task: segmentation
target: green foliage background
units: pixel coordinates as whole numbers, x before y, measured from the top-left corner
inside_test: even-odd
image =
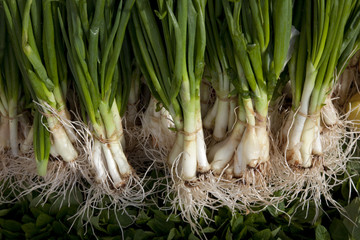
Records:
[[[315,212],[315,205],[311,202],[308,209],[298,209],[294,212],[299,203],[295,202],[286,208],[284,203],[277,206],[287,214],[280,212],[271,206],[261,213],[244,215],[237,213],[233,216],[229,209],[221,208],[214,212],[208,210],[207,214],[213,221],[207,222],[203,219],[199,220],[204,235],[200,236],[193,231],[188,223],[184,222],[179,215],[173,214],[169,211],[161,210],[156,205],[161,206],[163,201],[159,198],[156,203],[149,199],[149,207],[141,209],[128,208],[126,213],[118,211],[99,211],[91,218],[75,219],[70,216],[76,214],[79,204],[83,199],[80,189],[75,189],[66,196],[52,196],[45,202],[41,201],[41,194],[34,192],[13,203],[4,204],[0,205],[0,239],[96,239],[138,239],[197,239],[201,237],[211,239],[311,239],[322,240],[333,239],[337,240],[348,239],[360,239],[360,228],[355,225],[360,223],[360,199],[355,190],[349,195],[349,180],[334,190],[333,196],[346,209],[347,217],[341,214],[335,209],[323,202],[323,210],[318,218],[314,222]],[[353,175],[352,179],[356,186],[357,190],[360,190],[360,163],[354,162],[349,164],[349,171]],[[9,198],[14,195],[9,187],[2,192],[9,194]],[[91,223],[84,226],[85,222]],[[151,199],[157,199],[155,195]]]

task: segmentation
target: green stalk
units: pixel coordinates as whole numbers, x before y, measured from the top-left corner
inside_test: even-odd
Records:
[[[33,141],[35,152],[35,158],[37,165],[37,171],[39,176],[45,176],[47,172],[47,168],[50,152],[51,143],[50,142],[50,134],[47,129],[45,125],[47,125],[45,121],[46,121],[46,118],[42,118],[41,114],[37,111],[35,112],[34,121],[34,128]]]

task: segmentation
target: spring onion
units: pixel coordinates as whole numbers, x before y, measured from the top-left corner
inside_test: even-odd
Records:
[[[221,1],[208,1],[206,16],[206,32],[207,36],[206,55],[206,64],[211,76],[209,79],[213,88],[216,93],[216,99],[214,105],[208,112],[203,121],[204,128],[213,128],[213,138],[218,141],[223,139],[228,130],[232,128],[234,123],[235,117],[234,109],[236,104],[236,97],[229,97],[234,88],[228,75],[229,67],[228,59],[226,58],[225,49],[221,41],[221,32],[223,22],[219,21],[218,20],[221,13]]]
[[[322,155],[322,149],[320,135],[320,111],[334,84],[334,72],[338,62],[341,52],[341,48],[344,41],[345,28],[351,12],[355,5],[355,1],[322,1],[318,2],[306,1],[304,7],[306,11],[306,15],[302,18],[301,30],[294,56],[292,58],[289,64],[293,100],[292,107],[292,111],[288,117],[288,121],[284,129],[284,133],[286,141],[286,157],[290,163],[303,167],[308,167],[312,166],[312,159],[313,155]],[[289,127],[293,121],[293,127]]]
[[[75,140],[75,135],[73,130],[61,124],[58,117],[69,120],[69,115],[66,105],[67,67],[64,56],[64,50],[58,41],[59,37],[59,33],[57,15],[53,8],[58,3],[50,1],[45,1],[41,2],[37,1],[27,0],[26,2],[18,1],[3,1],[7,24],[8,31],[18,65],[26,86],[32,96],[33,100],[39,104],[39,111],[45,114],[52,140],[52,155],[61,157],[64,161],[71,162],[77,158],[78,154],[72,142]],[[57,117],[47,109],[53,108],[58,114]],[[44,24],[42,29],[40,29],[40,24],[41,20]]]
[[[202,127],[200,103],[200,85],[204,68],[204,57],[206,37],[205,30],[205,1],[194,0],[182,1],[158,1],[156,14],[160,21],[154,16],[153,9],[148,1],[138,0],[133,12],[130,30],[133,46],[137,60],[152,94],[172,116],[176,130],[176,140],[168,157],[171,166],[181,154],[179,175],[184,180],[190,181],[196,179],[196,172],[205,172],[209,170],[209,165],[207,161],[204,138]]]
[[[125,89],[130,90],[129,79],[122,79],[119,75],[121,72],[118,62],[125,35],[125,30],[130,16],[130,12],[135,0],[133,0],[116,3],[114,1],[108,2],[103,1],[89,2],[89,6],[84,2],[80,2],[71,0],[66,2],[67,18],[67,26],[65,26],[65,19],[61,18],[61,26],[66,45],[68,52],[68,59],[70,66],[76,85],[79,97],[89,119],[95,136],[91,159],[92,164],[96,173],[95,179],[100,182],[106,183],[108,172],[113,183],[114,187],[118,188],[125,185],[132,174],[132,169],[127,160],[123,150],[125,144],[123,131],[119,108],[123,108],[122,99],[121,99],[123,93],[120,87],[129,86]]]
[[[20,75],[12,47],[7,41],[5,31],[5,20],[4,15],[0,13],[1,14],[0,19],[2,25],[0,28],[3,32],[0,33],[0,111],[1,115],[0,134],[0,149],[5,149],[10,146],[12,156],[17,156],[19,153],[19,147],[18,130],[19,126],[18,121],[18,105],[20,105],[20,95],[22,92],[22,88],[20,82]]]
[[[232,40],[235,58],[236,69],[239,76],[234,84],[241,97],[241,100],[245,110],[246,118],[246,129],[236,150],[234,161],[234,176],[241,176],[247,167],[255,167],[268,161],[270,157],[269,152],[269,134],[267,130],[267,125],[268,105],[279,77],[284,67],[290,44],[292,13],[292,1],[268,1],[253,2],[240,1],[233,3],[226,1],[223,2],[224,9],[230,34]]]

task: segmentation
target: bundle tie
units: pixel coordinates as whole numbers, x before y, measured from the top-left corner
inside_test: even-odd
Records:
[[[20,117],[25,113],[25,111],[21,113],[16,115],[17,116],[12,117],[1,114],[0,113],[0,117],[1,117],[8,120],[15,120]]]
[[[123,130],[122,132],[121,130],[122,133],[120,133],[120,131],[116,131],[108,138],[104,138],[101,136],[97,136],[97,134],[95,133],[93,133],[94,138],[96,139],[103,144],[107,144],[119,141],[120,139],[124,134]]]
[[[298,114],[303,117],[311,119],[317,119],[320,115],[320,113],[314,114],[306,114],[300,111],[298,111],[294,114],[296,115]]]
[[[237,100],[237,96],[233,96],[229,97],[227,96],[223,97],[219,95],[216,95],[217,98],[221,101],[230,102],[236,100]]]
[[[199,128],[198,128],[194,131],[190,133],[183,130],[176,130],[176,132],[184,135],[185,136],[191,136],[195,135],[202,130],[202,127],[201,127]]]

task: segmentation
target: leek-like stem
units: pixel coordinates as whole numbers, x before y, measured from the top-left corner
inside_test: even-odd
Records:
[[[94,142],[94,146],[92,150],[92,157],[91,162],[92,160],[93,167],[95,170],[95,180],[98,182],[102,182],[106,180],[106,170],[103,162],[102,151],[102,145],[99,140],[95,139]]]
[[[106,141],[108,141],[107,145],[111,150],[114,159],[118,167],[120,173],[123,178],[127,177],[132,173],[131,168],[127,161],[123,151],[116,126],[115,119],[114,121],[112,110],[109,108],[108,103],[101,101],[99,105],[99,108],[104,125],[106,132]]]
[[[55,116],[47,116],[47,119],[49,127],[49,131],[50,131],[52,135],[53,145],[55,149],[56,153],[57,153],[61,156],[64,161],[69,162],[75,161],[78,155],[77,152],[69,138],[63,126],[62,125]]]
[[[245,127],[243,123],[237,122],[235,125],[233,130],[228,138],[212,147],[210,151],[208,156],[209,160],[211,163],[211,168],[214,172],[216,174],[220,174],[233,157],[235,153],[236,148],[239,144],[241,140]]]
[[[17,156],[19,152],[18,133],[18,129],[17,102],[15,99],[10,99],[9,104],[9,122],[10,140],[10,144],[11,152],[13,156]]]
[[[201,173],[204,173],[209,171],[210,170],[210,166],[207,159],[206,152],[206,147],[204,135],[202,125],[201,112],[200,107],[201,109],[201,105],[199,100],[197,100],[196,103],[196,125],[197,131],[196,135],[197,155],[197,171]]]

